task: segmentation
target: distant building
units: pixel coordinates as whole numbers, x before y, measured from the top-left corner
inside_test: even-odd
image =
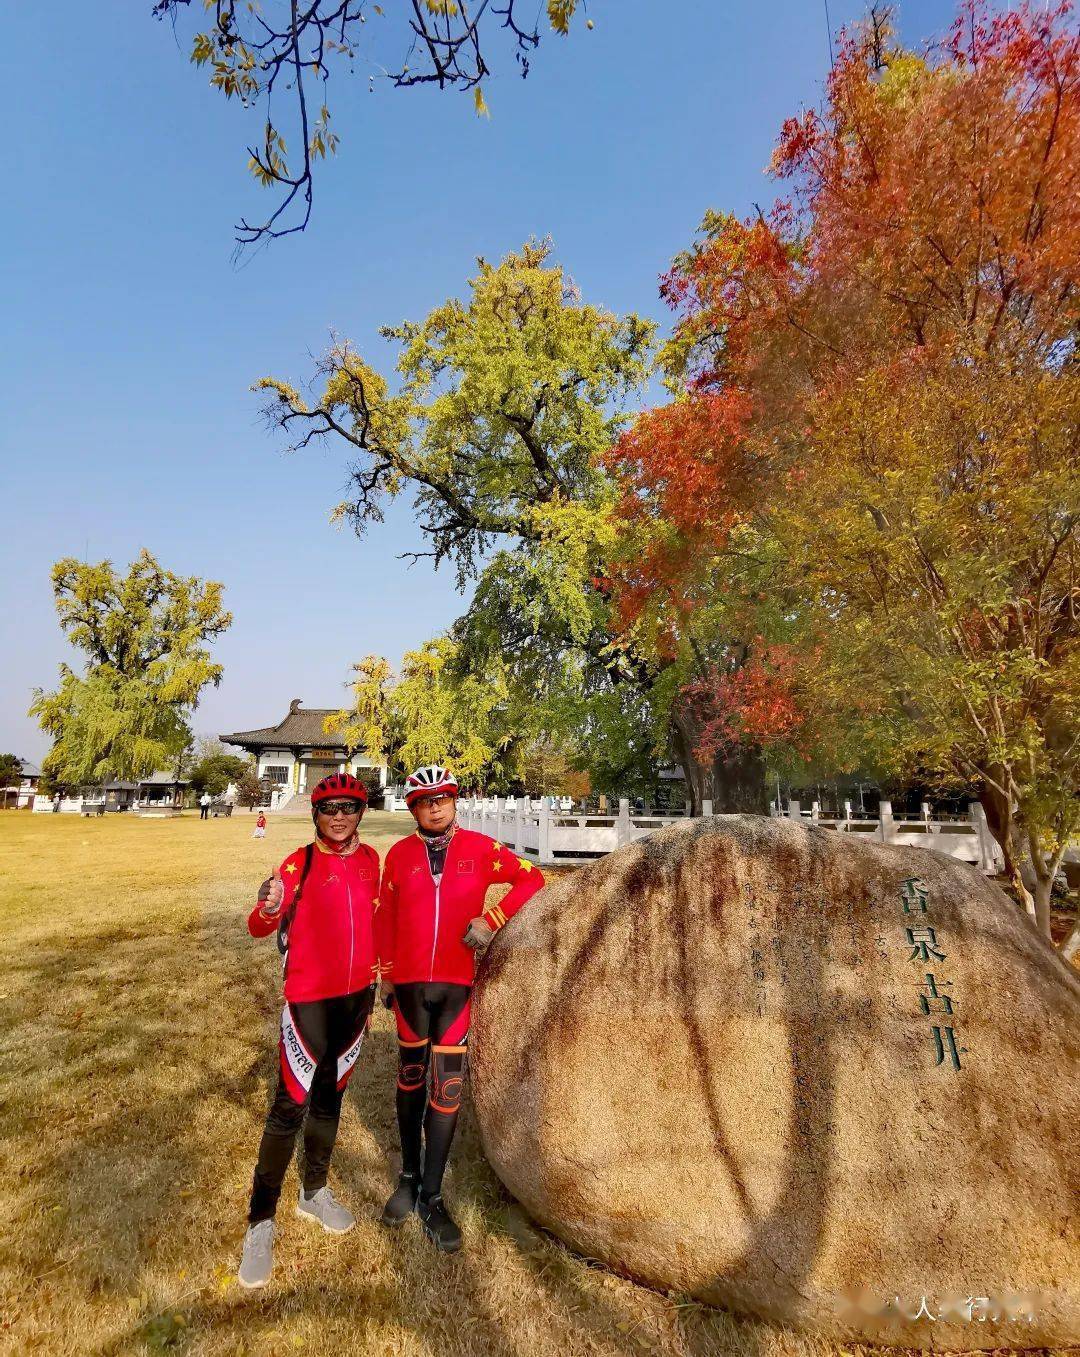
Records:
[[[186,779],[177,779],[172,772],[159,771],[137,781],[112,780],[105,783],[84,787],[67,796],[54,798],[38,795],[31,804],[35,813],[61,812],[88,815],[132,812],[138,816],[177,815],[181,812],[185,793],[190,784]]]
[[[32,807],[33,805],[41,775],[40,768],[26,760],[21,760],[21,776],[18,794],[18,808]]]
[[[0,806],[7,808],[21,808],[32,807],[41,774],[40,769],[26,760],[18,759],[19,773],[5,786],[0,788]]]
[[[184,797],[190,784],[187,779],[176,777],[173,773],[157,771],[139,782],[134,807],[136,813],[143,815],[179,814],[183,807]]]
[[[139,783],[113,780],[106,783],[82,789],[81,809],[85,811],[92,806],[103,805],[104,812],[113,813],[121,813],[131,810],[137,799],[139,791]]]
[[[222,741],[240,748],[256,758],[259,778],[269,781],[274,788],[301,794],[307,793],[323,778],[333,773],[349,771],[359,776],[376,774],[380,785],[386,786],[387,768],[361,751],[353,750],[325,732],[324,723],[338,708],[303,708],[301,699],[293,699],[286,717],[274,726],[220,735]]]

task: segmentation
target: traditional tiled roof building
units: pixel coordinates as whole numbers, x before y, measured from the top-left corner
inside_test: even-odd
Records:
[[[319,780],[333,772],[350,771],[359,775],[375,772],[381,785],[386,783],[386,767],[367,756],[365,751],[350,749],[325,731],[325,720],[339,709],[333,708],[304,708],[300,698],[293,700],[286,716],[275,726],[221,735],[222,741],[242,748],[257,760],[259,776],[279,787],[290,787],[297,793],[309,792]]]

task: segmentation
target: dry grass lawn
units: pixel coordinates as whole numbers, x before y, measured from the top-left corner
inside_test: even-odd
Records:
[[[467,1237],[464,1253],[445,1259],[427,1246],[415,1221],[391,1235],[375,1219],[397,1173],[393,1094],[396,1055],[391,1020],[381,1008],[346,1101],[332,1182],[361,1219],[349,1236],[331,1238],[282,1210],[275,1280],[264,1293],[243,1294],[234,1281],[252,1166],[275,1068],[280,971],[274,942],[250,940],[243,922],[257,883],[305,834],[302,820],[272,820],[266,842],[251,840],[252,819],[149,821],[42,816],[1,814],[0,1117],[0,1351],[112,1355],[164,1350],[198,1354],[400,1354],[404,1357],[548,1357],[552,1354],[745,1354],[749,1357],[825,1357],[843,1350],[638,1287],[578,1258],[533,1231],[485,1165],[467,1112],[446,1186]],[[365,822],[366,836],[382,851],[410,825],[405,816],[374,813]],[[282,1205],[297,1189],[290,1173]]]

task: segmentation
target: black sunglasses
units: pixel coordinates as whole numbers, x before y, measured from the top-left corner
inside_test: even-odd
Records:
[[[363,803],[358,800],[350,799],[351,800],[331,801],[321,803],[316,807],[318,814],[332,817],[337,814],[353,815],[360,814],[363,808]]]

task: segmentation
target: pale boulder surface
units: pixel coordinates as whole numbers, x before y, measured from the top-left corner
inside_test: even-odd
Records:
[[[928,851],[883,846],[817,828],[750,815],[673,826],[546,887],[501,931],[481,968],[470,1040],[473,1098],[485,1152],[504,1184],[534,1218],[575,1248],[641,1281],[816,1332],[935,1349],[1060,1346],[1080,1341],[1080,1154],[1080,982],[1007,897],[973,869]]]

